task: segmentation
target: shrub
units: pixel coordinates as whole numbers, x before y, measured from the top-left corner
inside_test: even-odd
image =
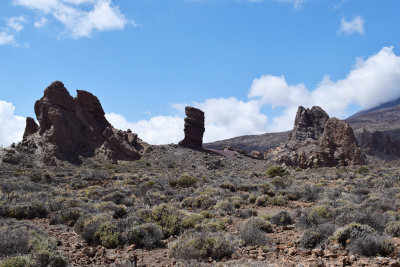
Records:
[[[203,209],[207,209],[212,207],[212,206],[216,205],[217,201],[216,199],[206,194],[199,196],[194,199],[192,206],[195,207]]]
[[[121,235],[119,230],[118,227],[113,224],[109,222],[104,222],[96,231],[94,235],[96,240],[99,240],[100,244],[106,248],[116,248],[121,242]]]
[[[256,196],[252,194],[250,194],[249,199],[249,203],[255,203],[257,199],[257,196]]]
[[[59,217],[60,222],[66,224],[70,224],[74,225],[78,220],[84,213],[82,209],[76,208],[69,208],[71,209],[63,210],[61,211]]]
[[[21,205],[13,205],[9,206],[6,208],[7,212],[7,217],[11,218],[20,219],[28,219],[41,218],[45,218],[49,212],[47,208],[44,203],[40,202],[35,202],[31,204]]]
[[[89,215],[81,217],[77,222],[75,226],[75,231],[82,236],[83,239],[89,244],[97,245],[100,244],[100,232],[97,233],[97,232],[103,224],[111,221],[111,217],[101,214],[97,215]],[[106,237],[103,237],[104,240],[106,240]],[[108,229],[103,229],[106,230]]]
[[[374,229],[367,225],[363,225],[355,223],[352,223],[336,230],[333,236],[333,239],[343,246],[346,246],[347,239],[351,241],[356,239],[361,238],[374,233]]]
[[[27,231],[20,228],[16,229],[11,229],[7,227],[2,227],[4,228],[0,228],[0,258],[14,255],[23,254],[30,252],[31,248],[29,244],[29,234]]]
[[[280,176],[282,177],[288,175],[289,173],[284,167],[276,165],[269,167],[266,172],[268,176],[274,177],[276,176]]]
[[[19,257],[14,257],[2,260],[0,264],[0,267],[25,267],[27,264],[27,260],[23,257],[17,256]]]
[[[391,236],[396,237],[400,237],[400,222],[398,221],[392,221],[388,223],[385,229],[385,232]]]
[[[272,226],[270,222],[259,218],[252,218],[246,221],[246,222],[241,229],[239,235],[240,237],[243,241],[245,245],[264,245],[268,243],[268,239],[265,235],[264,233],[271,233],[272,231]]]
[[[188,260],[195,259],[200,260],[204,260],[210,258],[217,260],[221,259],[225,257],[229,258],[235,251],[237,244],[229,234],[219,232],[187,231],[172,244],[171,248],[171,252],[172,256],[178,259]]]
[[[386,256],[390,254],[394,251],[394,246],[392,242],[388,240],[383,240],[382,238],[372,234],[366,234],[366,235],[358,238],[354,240],[349,244],[348,248],[351,253],[369,257],[370,256],[375,256],[379,254],[383,256]]]
[[[300,240],[300,246],[307,249],[311,249],[314,248],[320,243],[321,239],[321,233],[317,231],[309,230],[308,230],[304,232]]]
[[[285,189],[289,187],[293,182],[293,180],[287,177],[280,176],[276,176],[271,180],[271,184],[275,186],[276,188],[281,189]]]
[[[119,191],[117,191],[108,194],[101,198],[102,201],[111,201],[116,204],[118,205],[121,204],[122,200],[126,197],[126,194]]]
[[[151,223],[148,223],[134,227],[133,228],[132,230],[128,232],[127,236],[127,240],[128,244],[134,244],[138,247],[153,248],[158,247],[162,245],[161,241],[163,237],[162,231],[155,224]]]
[[[282,211],[272,216],[272,217],[270,221],[274,224],[283,226],[288,225],[293,223],[293,220],[290,214],[286,211]]]
[[[235,185],[229,182],[225,182],[219,185],[219,187],[223,189],[227,189],[231,191],[231,192],[235,192],[237,189]]]
[[[269,198],[270,197],[266,195],[262,195],[258,197],[257,198],[255,202],[256,205],[259,206],[266,206]]]
[[[155,207],[150,210],[138,210],[137,215],[143,222],[150,223],[154,223],[160,227],[166,237],[179,234],[183,229],[181,222],[184,216],[184,214],[176,209],[165,204]]]
[[[216,210],[220,210],[226,212],[230,212],[234,211],[234,207],[232,203],[230,201],[226,200],[222,200],[218,202],[214,207]]]
[[[197,180],[195,177],[189,176],[191,175],[184,173],[186,174],[182,174],[179,178],[169,180],[169,185],[172,187],[177,187],[175,186],[182,187],[186,187],[186,188],[194,186],[196,184]]]
[[[258,213],[256,209],[242,209],[244,210],[240,210],[237,216],[241,218],[248,218],[253,216],[257,216]]]

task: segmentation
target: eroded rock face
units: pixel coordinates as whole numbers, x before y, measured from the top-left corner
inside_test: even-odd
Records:
[[[365,160],[357,143],[353,130],[347,123],[336,118],[331,118],[319,107],[314,107],[310,109],[299,107],[296,117],[293,130],[289,136],[287,143],[266,153],[265,158],[270,161],[280,164],[284,164],[290,166],[298,166],[302,168],[359,165],[365,164]]]
[[[377,156],[398,157],[400,154],[399,144],[395,142],[392,142],[390,137],[384,133],[379,131],[370,132],[365,129],[363,129],[362,133],[358,135],[359,144],[362,150],[366,152],[368,155]]]
[[[184,126],[184,130],[185,136],[183,140],[179,142],[179,145],[186,147],[199,149],[202,148],[203,140],[203,135],[205,131],[204,123],[205,121],[204,112],[199,109],[193,107],[187,106],[185,109],[186,118],[184,120],[185,122]]]
[[[24,141],[28,136],[35,134],[39,129],[39,127],[33,118],[29,117],[27,117],[26,120],[26,125],[25,130],[23,136]]]
[[[54,157],[76,163],[79,162],[79,156],[86,156],[101,155],[114,162],[118,160],[135,160],[140,158],[145,144],[135,134],[130,131],[127,132],[114,129],[105,117],[104,111],[97,97],[86,91],[78,90],[75,98],[71,96],[61,82],[57,81],[52,83],[49,87],[45,89],[43,97],[35,103],[35,113],[39,122],[40,126],[35,132],[32,120],[27,121],[26,134],[25,141],[29,143],[33,141],[42,148],[42,156],[45,163],[50,164],[54,162]],[[39,138],[33,136],[32,133],[39,131]]]
[[[298,109],[295,120],[294,127],[292,131],[289,135],[289,141],[300,142],[305,141],[303,140],[309,139],[318,140],[322,135],[324,131],[324,126],[329,118],[328,114],[321,108],[317,106],[315,106],[310,109],[306,109],[301,106]]]

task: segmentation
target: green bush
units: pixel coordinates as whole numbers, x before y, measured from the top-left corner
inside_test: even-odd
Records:
[[[355,223],[352,223],[336,230],[332,238],[337,241],[337,242],[343,246],[346,246],[347,239],[351,241],[356,239],[361,238],[374,233],[375,232],[373,228],[367,225],[363,225]]]
[[[16,229],[12,229],[6,226],[0,229],[0,258],[4,257],[17,255],[20,254],[24,254],[30,252],[31,248],[29,244],[30,234],[25,230],[20,228]]]
[[[165,204],[161,204],[163,205],[157,206],[150,210],[147,209],[143,210],[138,210],[137,215],[143,222],[150,223],[154,223],[160,227],[166,237],[179,234],[183,229],[182,225],[182,221],[184,214],[178,210]]]
[[[99,243],[106,248],[116,248],[121,242],[121,235],[119,230],[118,227],[113,224],[109,222],[104,222],[96,231],[94,235],[96,240],[99,240]]]
[[[26,258],[18,256],[19,257],[14,257],[2,260],[0,264],[0,267],[23,267],[27,266],[27,262]]]
[[[268,176],[272,177],[279,176],[283,177],[284,176],[288,175],[289,173],[284,167],[276,165],[269,167],[266,172]]]
[[[162,245],[161,241],[163,236],[162,231],[155,224],[151,223],[148,223],[134,227],[133,228],[132,230],[128,232],[127,239],[128,244],[134,244],[138,247],[153,248],[158,247]]]
[[[200,260],[204,260],[210,258],[217,260],[224,258],[230,258],[233,253],[235,252],[237,244],[231,236],[225,233],[218,232],[188,231],[181,236],[172,244],[171,248],[171,252],[172,256],[178,259],[189,260],[193,259]]]
[[[293,223],[293,220],[290,214],[286,211],[282,211],[272,216],[272,217],[270,221],[274,224],[283,226],[288,225]]]
[[[173,179],[169,180],[169,185],[172,187],[184,187],[186,188],[194,186],[196,184],[197,180],[195,177],[189,176],[191,175],[184,173],[186,174],[183,174],[179,177],[177,179]]]
[[[101,243],[99,239],[100,237],[100,232],[97,232],[104,223],[108,223],[112,222],[110,216],[102,214],[97,214],[99,215],[90,215],[82,216],[77,222],[75,226],[75,231],[82,236],[82,237],[88,244],[93,245],[98,245]],[[107,237],[104,236],[103,239],[104,239],[104,243],[108,242],[106,241]],[[108,229],[103,229],[106,230]]]
[[[385,229],[385,232],[391,236],[396,237],[400,237],[400,222],[398,221],[392,221],[388,223]]]
[[[321,233],[317,231],[310,230],[306,230],[303,234],[300,240],[300,245],[302,248],[309,249],[315,248],[320,242],[321,240]]]

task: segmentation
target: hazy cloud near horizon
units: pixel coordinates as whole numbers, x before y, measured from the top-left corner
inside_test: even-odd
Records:
[[[320,83],[312,90],[306,88],[303,83],[293,84],[288,84],[284,76],[263,75],[254,79],[250,86],[247,99],[243,100],[233,97],[208,99],[203,102],[193,102],[192,105],[205,111],[206,119],[206,130],[204,138],[205,142],[219,140],[243,135],[258,134],[274,131],[284,131],[292,128],[297,106],[302,105],[308,107],[318,105],[327,111],[329,115],[343,118],[349,115],[347,111],[350,106],[355,104],[364,109],[370,108],[391,100],[400,97],[400,57],[395,54],[392,47],[384,47],[377,53],[365,59],[357,59],[356,63],[346,77],[340,80],[333,81],[327,76],[323,77]],[[132,122],[128,121],[123,115],[110,112],[105,117],[117,128],[125,130],[129,128],[138,134],[141,139],[152,144],[176,143],[183,138],[183,110],[184,104],[177,103],[172,107],[179,110],[174,115],[168,116],[162,115],[153,117],[149,119]],[[8,145],[21,140],[25,123],[25,118],[14,114],[15,107],[10,103],[0,101],[0,145]],[[262,111],[264,107],[279,108],[280,112],[276,117],[268,118]]]

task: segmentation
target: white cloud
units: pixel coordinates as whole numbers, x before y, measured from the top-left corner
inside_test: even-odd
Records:
[[[293,84],[288,84],[284,76],[264,75],[254,80],[249,90],[247,102],[233,97],[209,99],[201,103],[191,104],[203,110],[206,116],[204,141],[209,142],[244,135],[291,130],[298,106],[310,107],[314,105],[320,106],[327,111],[329,115],[343,118],[352,114],[347,114],[347,109],[355,104],[365,109],[373,107],[396,98],[400,97],[400,57],[395,55],[392,47],[384,47],[379,52],[364,60],[358,58],[353,68],[345,78],[337,81],[332,81],[328,76],[324,76],[319,84],[312,90],[307,89],[303,83]],[[183,138],[183,116],[159,116],[137,122],[128,122],[123,116],[112,113],[106,115],[110,122],[118,128],[125,129],[129,128],[133,131],[138,133],[139,137],[152,144],[176,143]],[[268,122],[267,116],[260,110],[266,106],[277,108],[278,114]],[[185,104],[173,104],[172,108],[180,111],[181,115]]]
[[[12,104],[4,101],[0,101],[0,145],[4,146],[8,146],[14,142],[18,142],[22,140],[22,138],[25,126],[25,118],[18,116],[14,115],[15,108]]]
[[[3,31],[4,32],[0,32],[0,45],[3,45],[16,44],[15,37],[11,34],[7,32]]]
[[[24,16],[21,16],[17,17],[12,17],[8,19],[7,20],[7,24],[8,28],[14,30],[15,32],[19,32],[24,28],[23,24],[27,21],[26,20]]]
[[[219,98],[209,99],[201,103],[193,103],[193,106],[200,108],[205,112],[205,125],[206,131],[204,135],[204,142],[219,140],[249,134],[258,134],[266,132],[267,116],[261,113],[259,103],[255,101],[251,101],[245,102],[230,96],[230,98]],[[143,120],[136,122],[129,122],[121,115],[113,113],[108,113],[106,117],[114,127],[125,130],[129,128],[134,132],[138,133],[139,137],[145,141],[152,144],[160,144],[177,143],[184,138],[184,117],[180,116],[158,116],[154,117],[149,120]],[[172,108],[181,108],[180,112],[184,111],[184,106],[180,104],[174,104]]]
[[[352,19],[353,20],[347,21],[343,18],[341,20],[341,24],[339,29],[339,33],[343,33],[347,35],[349,35],[355,33],[364,34],[364,25],[365,21],[361,16],[357,16]]]
[[[42,27],[46,26],[48,20],[45,17],[41,17],[40,19],[34,22],[34,26],[37,28],[44,28]]]
[[[332,116],[336,116],[342,118],[347,115],[346,111],[351,105],[356,104],[365,109],[373,107],[396,98],[400,97],[400,57],[395,55],[392,47],[384,47],[376,54],[365,60],[358,59],[356,64],[350,72],[343,80],[333,81],[326,75],[314,90],[307,90],[303,84],[293,85],[288,84],[283,76],[280,77],[268,75],[255,79],[250,89],[249,97],[256,98],[263,103],[283,107],[283,111],[280,116],[273,119],[273,124],[269,126],[271,130],[280,131],[289,130],[292,126],[297,106],[301,105],[310,107],[314,105],[319,105],[324,109]]]
[[[128,24],[136,25],[133,21],[129,21],[120,11],[118,6],[114,5],[111,0],[14,0],[14,4],[28,8],[37,10],[41,14],[43,23],[35,23],[36,27],[41,26],[47,22],[47,16],[51,16],[53,17],[65,26],[68,35],[76,39],[92,36],[94,32],[117,30],[121,30]]]
[[[154,117],[149,120],[143,120],[136,122],[128,122],[122,115],[114,113],[109,113],[105,115],[107,119],[115,128],[125,130],[130,129],[134,132],[138,134],[138,137],[151,144],[162,144],[177,143],[183,139],[184,133],[183,135],[184,120],[182,117],[176,116],[158,116]]]

